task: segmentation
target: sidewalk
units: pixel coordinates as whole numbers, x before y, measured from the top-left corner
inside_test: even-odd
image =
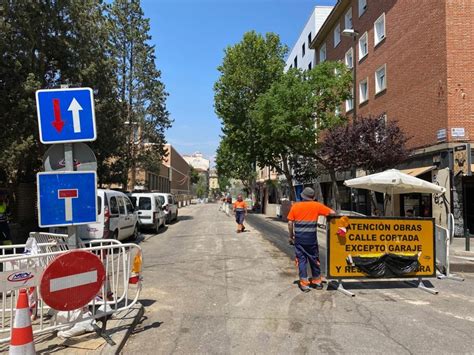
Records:
[[[116,345],[108,344],[106,340],[95,332],[91,332],[78,336],[72,337],[68,339],[62,339],[57,336],[55,332],[49,332],[39,335],[34,335],[35,349],[37,354],[47,354],[59,352],[66,352],[76,354],[115,354],[120,352],[131,333],[143,314],[143,307],[139,302],[133,307],[117,314],[107,321],[107,329],[105,333]],[[0,344],[0,353],[4,353],[8,352],[9,344]],[[100,328],[101,323],[97,324]]]

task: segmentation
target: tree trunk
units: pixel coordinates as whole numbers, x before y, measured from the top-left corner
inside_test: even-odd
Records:
[[[295,190],[293,184],[293,179],[288,162],[286,158],[284,158],[282,159],[283,165],[283,172],[287,181],[289,187],[290,197],[290,201],[296,201],[296,195]]]
[[[336,172],[332,169],[329,171],[330,175],[332,184],[331,204],[333,205],[331,206],[334,210],[338,210],[340,209],[340,205],[339,203],[340,199],[339,192],[337,184]]]

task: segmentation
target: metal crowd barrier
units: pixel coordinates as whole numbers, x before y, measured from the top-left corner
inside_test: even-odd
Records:
[[[131,308],[137,303],[142,287],[141,277],[137,278],[137,284],[129,284],[129,282],[135,257],[139,252],[143,260],[140,246],[132,243],[123,244],[117,240],[102,239],[98,240],[83,241],[81,250],[89,251],[98,256],[104,265],[106,273],[106,278],[101,290],[93,300],[85,307],[86,317],[74,318],[74,311],[66,312],[58,312],[52,309],[43,302],[37,287],[28,288],[30,296],[34,301],[34,306],[30,300],[30,310],[34,335],[70,328],[76,323],[87,320],[100,319],[103,324],[103,331],[107,318],[118,312]],[[69,251],[67,244],[67,235],[47,233],[30,233],[37,240],[38,254],[24,254],[25,244],[0,246],[0,263],[3,273],[35,268],[40,276],[42,271],[54,258]],[[19,288],[6,290],[0,293],[0,344],[10,341],[10,332],[14,319]]]
[[[436,260],[436,264],[438,271],[437,277],[440,279],[450,279],[460,281],[464,281],[464,279],[455,275],[450,273],[450,245],[453,237],[450,233],[448,229],[437,225],[435,226]]]

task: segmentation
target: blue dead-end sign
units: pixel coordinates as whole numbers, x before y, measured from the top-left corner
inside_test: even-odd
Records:
[[[38,218],[40,227],[64,226],[92,223],[97,222],[97,180],[95,171],[88,171],[86,172],[46,172],[37,174],[38,208]]]
[[[88,141],[94,141],[96,137],[95,117],[93,92],[91,88],[66,88],[64,89],[56,89],[38,90],[36,93],[36,99],[38,122],[39,127],[40,141],[46,144]]]

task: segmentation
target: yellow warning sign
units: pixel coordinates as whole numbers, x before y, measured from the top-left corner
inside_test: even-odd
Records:
[[[404,218],[344,217],[333,217],[328,221],[327,247],[328,251],[327,266],[328,278],[362,278],[366,277],[379,278],[430,277],[435,276],[435,245],[434,220],[429,218],[408,219]]]

